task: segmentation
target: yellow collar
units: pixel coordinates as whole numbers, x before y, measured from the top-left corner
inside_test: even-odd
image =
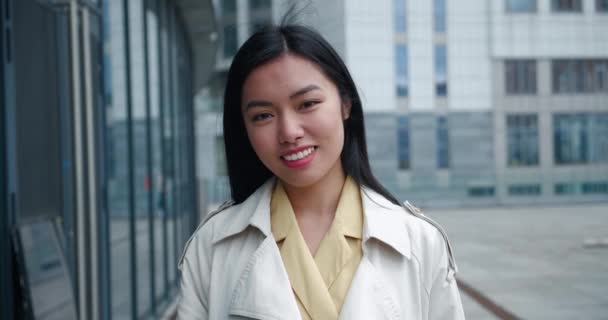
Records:
[[[358,239],[362,238],[363,221],[361,204],[360,189],[356,182],[348,175],[343,186],[339,199],[335,217],[332,223],[332,228],[336,227],[344,236]],[[279,242],[285,239],[296,221],[293,209],[285,191],[279,180],[277,182],[272,195],[271,206],[271,228],[276,241]]]

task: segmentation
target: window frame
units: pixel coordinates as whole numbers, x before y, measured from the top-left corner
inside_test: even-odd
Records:
[[[410,118],[404,115],[397,117],[397,166],[399,171],[407,170],[411,170],[411,148],[410,125]]]
[[[530,9],[526,10],[518,10],[514,9],[514,6],[510,4],[515,0],[506,0],[505,3],[505,12],[509,14],[525,14],[536,13],[538,10],[538,1],[536,0],[528,0],[529,3],[533,3],[533,5]]]
[[[398,98],[404,98],[409,96],[409,89],[408,76],[409,72],[408,63],[408,48],[407,44],[402,43],[398,43],[395,47],[395,93]],[[403,57],[400,57],[400,49],[403,49]],[[400,59],[403,58],[403,61]]]
[[[582,0],[551,0],[550,5],[550,11],[553,13],[563,13],[567,14],[570,13],[574,14],[583,13],[584,9]],[[564,5],[567,1],[568,2],[573,6],[570,8],[566,8],[560,7],[560,5]]]
[[[504,84],[505,95],[513,96],[518,95],[536,95],[538,92],[538,70],[537,61],[533,59],[506,59],[503,64],[504,68],[504,78],[505,86]],[[523,79],[525,81],[519,81]]]
[[[540,165],[540,150],[538,120],[538,115],[534,113],[517,113],[515,114],[508,114],[506,118],[506,146],[507,166],[512,168],[521,167],[534,167]],[[516,124],[512,128],[511,124]]]

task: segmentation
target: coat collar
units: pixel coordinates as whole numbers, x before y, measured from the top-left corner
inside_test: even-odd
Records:
[[[364,216],[363,234],[364,252],[368,246],[368,240],[374,238],[389,246],[402,255],[409,259],[411,258],[411,247],[410,238],[403,217],[405,213],[403,208],[397,206],[376,192],[366,187],[360,187]],[[235,206],[224,226],[216,231],[213,237],[213,242],[215,243],[244,231],[249,226],[255,227],[267,237],[272,237],[270,213],[270,202],[275,183],[275,177],[267,181],[242,203]]]

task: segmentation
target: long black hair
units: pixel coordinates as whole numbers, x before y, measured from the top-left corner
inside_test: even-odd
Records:
[[[235,55],[228,73],[224,99],[224,110],[223,117],[224,139],[228,173],[232,196],[234,203],[241,203],[274,174],[264,166],[254,151],[248,138],[241,110],[242,91],[245,80],[254,69],[289,52],[315,63],[336,86],[342,101],[351,104],[350,116],[344,122],[344,146],[340,156],[343,168],[356,182],[377,192],[395,204],[400,205],[399,201],[384,188],[373,175],[369,163],[365,135],[362,104],[354,82],[345,64],[328,42],[318,33],[304,25],[283,24],[276,26],[268,26],[254,33],[242,46]]]

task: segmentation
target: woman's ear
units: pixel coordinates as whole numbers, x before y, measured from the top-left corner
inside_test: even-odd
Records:
[[[350,116],[351,108],[352,106],[350,101],[348,100],[343,100],[342,104],[342,108],[341,108],[343,120],[347,120]]]

